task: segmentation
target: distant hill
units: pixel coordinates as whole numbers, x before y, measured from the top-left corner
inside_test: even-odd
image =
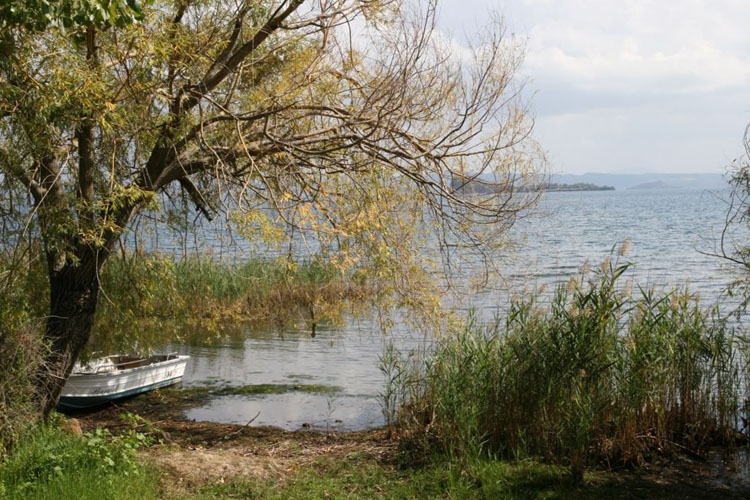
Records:
[[[646,174],[619,174],[597,173],[587,173],[585,174],[558,174],[552,176],[551,182],[568,184],[585,183],[612,186],[619,190],[627,189],[659,182],[663,184],[652,187],[641,187],[647,189],[678,188],[717,189],[726,188],[727,184],[722,174],[666,174],[662,173]]]
[[[672,189],[676,187],[668,184],[663,181],[659,180],[659,181],[648,182],[629,187],[626,189],[633,190],[639,190],[660,189]]]

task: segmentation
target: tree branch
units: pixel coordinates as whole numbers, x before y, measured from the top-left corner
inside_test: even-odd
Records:
[[[39,204],[44,198],[46,194],[46,190],[39,185],[33,178],[31,174],[21,166],[11,160],[7,151],[5,148],[0,148],[0,164],[4,164],[7,168],[7,171],[11,174],[29,189],[33,197],[36,204]]]
[[[210,206],[203,196],[189,177],[181,177],[178,181],[183,190],[186,192],[196,207],[210,222],[213,218],[209,210]]]
[[[191,109],[198,103],[203,96],[214,89],[250,55],[274,32],[281,26],[282,22],[292,14],[302,4],[304,0],[290,0],[289,5],[285,10],[281,11],[283,4],[278,8],[261,29],[256,32],[252,39],[241,46],[223,63],[219,60],[219,64],[213,65],[200,84],[186,88],[185,92],[189,97],[179,103],[179,110],[184,111]],[[219,57],[227,57],[223,55]]]
[[[79,162],[78,171],[78,181],[79,185],[78,194],[79,199],[83,200],[86,206],[90,207],[94,199],[94,182],[96,166],[94,156],[94,133],[93,120],[90,112],[85,112],[80,123],[76,127],[75,134],[78,144]],[[88,26],[86,33],[86,41],[87,53],[86,58],[90,69],[94,69],[97,65],[96,30],[95,26]]]

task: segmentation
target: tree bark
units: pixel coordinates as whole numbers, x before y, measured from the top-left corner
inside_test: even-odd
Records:
[[[49,350],[39,374],[37,382],[39,405],[42,414],[46,420],[57,405],[60,395],[74,364],[83,350],[89,339],[94,320],[99,291],[99,284],[97,274],[98,264],[92,259],[75,264],[68,261],[55,271],[50,265],[50,314],[47,320],[44,338]]]

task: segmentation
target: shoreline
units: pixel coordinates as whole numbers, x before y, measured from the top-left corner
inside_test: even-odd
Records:
[[[180,407],[168,403],[173,399],[167,390],[134,397],[116,405],[111,405],[76,416],[83,431],[92,432],[103,427],[115,434],[132,430],[134,420],[161,440],[162,444],[142,449],[139,456],[162,471],[159,488],[164,495],[184,497],[200,494],[199,498],[221,498],[224,484],[282,484],[307,470],[321,480],[336,482],[341,469],[352,467],[353,460],[365,470],[377,472],[386,494],[392,481],[404,481],[433,467],[405,452],[399,438],[389,438],[386,428],[357,431],[286,430],[275,427],[188,421],[178,417]],[[750,494],[750,464],[744,463],[744,470],[734,469],[720,449],[714,449],[705,460],[687,454],[648,457],[640,469],[601,465],[587,469],[585,485],[573,487],[559,479],[543,487],[560,493],[553,498],[597,498],[602,495],[618,498],[747,498]],[[500,462],[504,467],[530,469],[521,476],[548,473],[542,471],[560,469],[555,466],[525,462]],[[361,485],[356,481],[343,485],[354,494]],[[207,491],[215,496],[204,496]],[[517,498],[534,498],[522,495]],[[138,415],[135,419],[126,415]]]

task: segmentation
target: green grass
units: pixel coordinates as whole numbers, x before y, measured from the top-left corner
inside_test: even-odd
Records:
[[[421,468],[403,467],[379,461],[361,454],[356,454],[337,459],[327,458],[288,474],[283,479],[265,480],[238,479],[206,485],[186,498],[201,500],[235,498],[240,499],[295,500],[332,498],[337,499],[498,499],[516,500],[547,499],[631,499],[635,498],[670,499],[677,497],[685,499],[727,498],[727,491],[718,487],[706,486],[701,488],[662,481],[657,478],[641,478],[631,475],[625,480],[609,472],[598,471],[585,473],[585,484],[574,486],[566,469],[531,461],[507,462],[484,459],[472,461],[465,469],[452,462],[440,459]]]
[[[20,439],[10,455],[0,462],[0,498],[25,500],[40,499],[89,499],[93,500],[110,499],[158,499],[158,474],[141,462],[136,455],[136,449],[146,438],[135,433],[115,438],[105,431],[79,436],[68,434],[52,426],[39,428]]]
[[[303,499],[336,498],[366,499],[377,498],[410,499],[439,498],[546,498],[538,495],[547,491],[559,492],[566,489],[565,480],[556,468],[535,465],[484,464],[475,471],[478,475],[474,476],[462,475],[457,468],[446,462],[418,469],[399,469],[357,455],[339,459],[325,459],[311,467],[296,471],[284,480],[258,481],[242,479],[203,487],[194,498],[203,500],[225,498]]]

